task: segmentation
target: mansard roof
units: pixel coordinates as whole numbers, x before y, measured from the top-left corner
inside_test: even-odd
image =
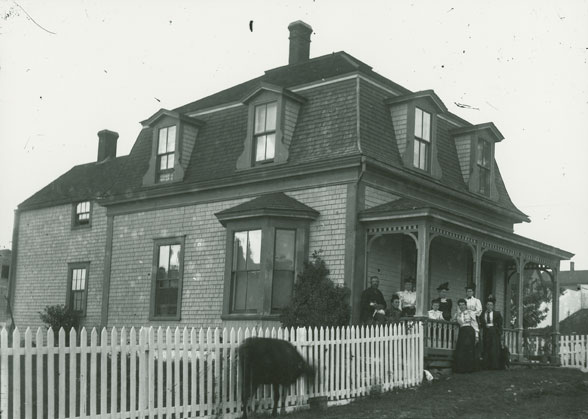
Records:
[[[397,147],[389,139],[393,129],[385,100],[395,95],[406,98],[426,97],[435,102],[443,110],[442,102],[432,91],[412,92],[373,71],[370,66],[344,52],[338,52],[308,60],[300,64],[288,65],[268,70],[261,76],[172,110],[160,110],[146,120],[129,155],[99,163],[90,163],[76,166],[22,203],[20,209],[55,205],[87,199],[130,199],[160,190],[175,190],[179,187],[226,182],[234,178],[242,178],[245,174],[236,168],[236,162],[243,150],[243,142],[247,134],[247,106],[242,103],[264,89],[275,89],[304,103],[290,144],[288,162],[281,166],[294,168],[307,164],[319,164],[324,161],[365,156],[369,159],[406,171],[402,164]],[[199,125],[195,148],[181,182],[143,186],[143,177],[148,169],[152,151],[153,132],[152,123],[167,114]],[[443,177],[432,181],[465,194],[470,194],[461,175],[455,147],[447,136],[438,136],[438,153]],[[510,199],[498,170],[496,170],[496,183],[499,193],[499,200],[490,204],[506,209],[516,220],[526,221],[527,217],[515,207]],[[448,129],[472,124],[446,111],[443,124],[453,123]],[[349,94],[356,91],[356,74],[367,80],[362,87],[359,103],[359,120],[356,98]],[[337,78],[338,83],[329,83]],[[313,88],[303,88],[312,84]],[[361,134],[358,139],[358,126]]]

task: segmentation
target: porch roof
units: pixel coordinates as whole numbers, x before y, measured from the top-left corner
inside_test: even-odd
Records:
[[[460,238],[469,243],[480,242],[491,248],[502,250],[515,246],[527,252],[545,255],[558,260],[567,260],[575,255],[569,252],[529,238],[483,224],[462,214],[453,213],[440,206],[414,198],[401,198],[390,202],[364,210],[359,213],[359,220],[364,223],[368,223],[376,229],[381,230],[386,230],[386,225],[406,224],[406,223],[414,225],[416,220],[429,219],[440,222],[428,224],[432,232],[454,238]],[[512,255],[519,252],[507,252]]]

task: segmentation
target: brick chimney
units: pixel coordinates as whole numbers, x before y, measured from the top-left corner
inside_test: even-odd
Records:
[[[311,26],[299,20],[291,23],[288,27],[290,34],[289,38],[290,42],[289,49],[289,65],[299,64],[309,60],[310,44],[310,36],[313,30]]]
[[[575,269],[575,263],[574,261],[570,261],[570,265],[569,270],[573,272]]]
[[[116,158],[117,142],[119,135],[117,132],[112,131],[104,129],[97,133],[99,139],[98,150],[97,162],[101,162],[109,158]]]

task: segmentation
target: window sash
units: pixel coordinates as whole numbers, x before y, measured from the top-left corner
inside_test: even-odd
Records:
[[[255,230],[235,231],[233,237],[233,255],[231,279],[231,312],[258,312],[262,310],[263,294],[263,288],[261,270],[261,261],[262,229]]]
[[[430,148],[430,144],[422,140],[415,138],[414,142],[413,163],[414,167],[418,168],[422,170],[428,170],[429,154]]]
[[[70,309],[84,316],[86,311],[88,268],[87,264],[78,264],[69,265],[67,299],[67,305]]]
[[[296,255],[296,230],[276,228],[274,244],[274,259],[272,281],[272,297],[271,308],[272,312],[280,311],[290,302],[292,297],[295,277]]]
[[[84,201],[76,204],[75,211],[75,224],[80,225],[89,224],[90,220],[90,214],[91,208],[90,201]]]
[[[480,165],[479,170],[479,192],[486,195],[489,195],[490,189],[490,170]]]
[[[415,110],[415,119],[414,136],[419,139],[430,143],[431,129],[431,114],[416,107]]]
[[[180,288],[182,277],[181,273],[182,255],[182,244],[177,242],[156,245],[156,251],[157,263],[154,281],[153,298],[153,317],[177,317],[179,314],[178,310],[179,308]]]
[[[270,161],[274,159],[275,155],[276,127],[277,123],[277,101],[265,104],[255,106],[254,117],[254,127],[253,131],[254,137],[254,148],[255,162],[259,162]]]

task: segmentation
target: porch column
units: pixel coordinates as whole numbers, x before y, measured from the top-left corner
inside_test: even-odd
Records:
[[[428,313],[429,289],[429,239],[430,235],[427,222],[423,221],[418,227],[417,263],[416,282],[416,316],[422,317],[426,317]]]
[[[560,334],[559,329],[559,286],[558,273],[560,269],[560,261],[557,261],[552,269],[553,273],[552,282],[553,282],[552,299],[552,356],[550,360],[551,364],[558,365],[560,364],[559,353],[559,338]]]
[[[476,244],[475,248],[474,261],[474,283],[476,288],[475,293],[476,298],[482,300],[481,295],[481,270],[482,250],[480,245]]]
[[[524,330],[523,321],[523,316],[524,312],[523,307],[524,277],[525,259],[520,255],[518,264],[519,278],[518,284],[517,321],[517,327],[518,333],[517,333],[519,360],[522,360],[523,356],[523,334]]]

